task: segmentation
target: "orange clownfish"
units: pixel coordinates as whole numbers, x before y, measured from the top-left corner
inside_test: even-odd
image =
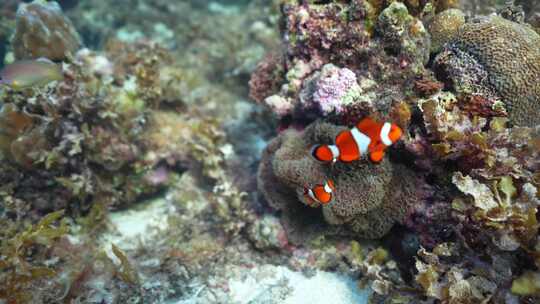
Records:
[[[316,160],[323,162],[334,162],[338,160],[342,162],[351,162],[359,159],[363,156],[368,154],[372,162],[380,162],[383,158],[385,149],[400,139],[402,132],[401,128],[394,124],[388,122],[382,123],[377,122],[370,118],[363,118],[356,126],[349,130],[342,131],[336,136],[335,145],[318,145],[313,148],[311,153]]]
[[[309,205],[314,205],[312,204],[319,203],[325,205],[331,202],[333,197],[333,192],[335,189],[334,184],[331,180],[327,180],[323,185],[318,184],[311,188],[304,187],[304,196]]]

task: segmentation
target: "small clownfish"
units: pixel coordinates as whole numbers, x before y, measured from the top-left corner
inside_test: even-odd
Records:
[[[382,123],[377,122],[368,117],[361,120],[356,126],[349,130],[342,131],[336,136],[335,145],[317,145],[311,151],[312,156],[317,160],[323,162],[334,162],[338,160],[342,162],[351,162],[359,159],[363,156],[369,154],[369,158],[376,163],[380,162],[383,158],[385,149],[400,139],[402,132],[401,128],[394,124],[388,122]]]
[[[333,192],[335,189],[333,181],[327,180],[324,185],[318,184],[311,188],[304,187],[304,196],[309,205],[314,205],[312,204],[319,203],[325,205],[331,202],[333,197]]]

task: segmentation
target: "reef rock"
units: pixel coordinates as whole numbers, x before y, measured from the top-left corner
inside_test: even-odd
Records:
[[[394,223],[403,221],[410,206],[419,199],[415,184],[415,176],[411,171],[386,159],[379,164],[374,164],[364,160],[346,164],[337,163],[332,166],[322,164],[314,160],[309,153],[312,146],[318,143],[329,143],[344,128],[325,123],[314,123],[303,131],[287,130],[271,142],[264,153],[258,175],[259,187],[267,201],[275,208],[281,210],[291,219],[290,213],[296,214],[298,218],[303,218],[302,211],[306,214],[311,214],[310,207],[302,206],[302,202],[307,205],[303,192],[304,187],[310,187],[328,178],[335,182],[334,201],[322,207],[322,213],[326,222],[332,225],[345,225],[357,236],[367,238],[380,238],[390,230]]]
[[[377,30],[382,39],[385,50],[390,50],[390,53],[395,53],[410,65],[414,66],[413,70],[421,71],[423,65],[427,63],[429,59],[430,40],[429,35],[422,22],[418,19],[410,15],[406,6],[400,2],[393,2],[385,9],[381,13],[378,18],[378,25]]]
[[[79,35],[71,22],[63,13],[59,4],[53,1],[49,2],[40,0],[27,4],[21,4],[18,9],[16,17],[16,25],[15,32],[11,41],[16,59],[33,59],[43,57],[53,60],[64,60],[75,53],[81,45],[81,41]]]

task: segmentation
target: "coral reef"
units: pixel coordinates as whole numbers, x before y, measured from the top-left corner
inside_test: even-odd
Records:
[[[284,42],[287,49],[282,59],[265,60],[252,75],[251,94],[255,100],[264,104],[285,121],[291,116],[298,121],[304,120],[311,121],[317,116],[334,117],[336,121],[342,123],[357,115],[369,114],[374,108],[387,114],[393,101],[406,99],[412,90],[412,79],[422,74],[429,57],[429,51],[424,46],[429,44],[429,34],[419,19],[409,14],[406,6],[398,2],[375,8],[367,1],[354,1],[348,4],[337,2],[303,5],[289,2],[284,5],[283,11],[285,24],[283,30]],[[387,87],[377,86],[378,82],[385,82]]]
[[[444,79],[450,82],[452,86],[458,93],[479,94],[489,97],[497,96],[502,99],[507,108],[511,122],[517,125],[532,127],[540,123],[540,86],[536,80],[540,74],[540,53],[537,46],[540,40],[540,36],[525,24],[516,23],[497,16],[479,18],[460,27],[454,39],[449,42],[442,53],[436,59],[436,68]]]
[[[429,35],[423,24],[420,20],[410,16],[406,6],[400,2],[394,2],[382,11],[378,18],[378,24],[376,28],[381,36],[384,49],[390,49],[397,54],[400,59],[407,61],[407,65],[411,65],[412,70],[418,72],[422,72],[422,66],[426,64],[429,59],[430,40]]]
[[[268,145],[262,156],[258,177],[259,189],[270,205],[282,213],[282,222],[292,244],[330,235],[361,238],[383,238],[389,250],[380,248],[371,251],[361,263],[362,281],[373,289],[372,303],[439,301],[451,303],[537,301],[538,249],[538,174],[540,170],[538,88],[538,35],[523,21],[528,18],[519,7],[508,5],[493,7],[499,14],[487,17],[477,16],[458,10],[455,1],[432,1],[428,3],[371,1],[348,3],[334,1],[297,4],[292,0],[285,5],[283,35],[286,48],[282,60],[264,61],[252,76],[251,91],[256,101],[264,105],[280,118],[280,133]],[[393,120],[406,131],[401,143],[378,165],[362,161],[357,163],[324,165],[314,161],[310,154],[313,144],[332,143],[337,133],[367,115]],[[303,190],[327,179],[334,181],[333,202],[314,210],[304,201]],[[363,34],[361,42],[348,38],[342,29],[346,21]],[[387,233],[394,224],[401,224],[391,233]],[[335,16],[348,16],[337,20]]]
[[[332,64],[326,64],[321,69],[305,80],[304,87],[300,93],[300,105],[306,111],[317,106],[322,113],[330,113],[334,112],[339,113],[343,112],[348,105],[350,105],[360,98],[361,90],[357,82],[357,78],[353,71],[346,68],[339,68]]]
[[[2,181],[6,187],[3,193],[4,199],[21,200],[32,206],[34,211],[47,212],[62,209],[68,209],[75,214],[88,209],[95,200],[107,200],[109,206],[118,206],[134,201],[139,195],[153,191],[157,188],[146,181],[145,172],[150,172],[160,159],[147,160],[147,151],[142,127],[150,109],[160,103],[156,96],[162,90],[157,84],[157,75],[150,74],[155,64],[168,62],[163,51],[150,45],[138,45],[138,51],[132,50],[130,66],[134,70],[115,74],[119,81],[126,81],[123,86],[111,85],[107,77],[92,72],[87,65],[95,61],[95,53],[83,52],[74,57],[74,62],[64,67],[65,80],[44,91],[27,90],[22,93],[8,92],[3,99],[2,123],[9,128],[1,148],[4,155]],[[147,55],[161,56],[159,61],[149,61]],[[114,64],[118,69],[125,63],[118,59]],[[117,172],[125,172],[122,176],[116,176]],[[144,73],[135,74],[144,68]]]
[[[519,1],[527,11],[508,4],[477,8],[499,16],[481,17],[470,11],[456,11],[456,0],[353,1],[207,1],[125,0],[131,10],[118,10],[116,1],[59,1],[88,49],[74,48],[57,59],[63,77],[39,87],[30,84],[17,90],[7,85],[0,90],[0,285],[0,302],[4,303],[286,303],[328,301],[387,303],[538,303],[540,172],[540,132],[533,113],[518,114],[525,106],[534,110],[537,93],[534,81],[537,35],[524,23],[533,19],[536,5],[531,1]],[[404,133],[379,164],[362,159],[349,163],[322,164],[312,159],[312,145],[333,143],[337,134],[367,116],[399,125]],[[22,0],[0,3],[0,41],[6,41],[16,27],[16,8]],[[332,180],[332,200],[327,205],[305,200],[304,189]],[[12,63],[22,42],[14,39],[12,46],[4,46],[5,62]],[[507,45],[499,36],[517,44],[512,50],[529,66],[516,64]],[[28,6],[58,7],[51,2],[35,1]],[[463,7],[477,6],[478,1],[467,1]],[[283,48],[279,47],[278,25],[282,35]],[[263,107],[248,102],[248,95]],[[474,36],[477,29],[486,36]]]
[[[17,10],[15,31],[11,42],[16,59],[34,59],[42,57],[59,61],[69,59],[80,48],[81,44],[80,38],[78,33],[69,19],[64,15],[60,6],[56,1],[49,2],[37,0],[28,4],[21,4]]]

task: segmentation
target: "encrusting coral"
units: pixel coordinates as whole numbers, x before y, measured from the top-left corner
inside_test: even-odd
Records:
[[[314,123],[301,132],[292,130],[286,131],[271,142],[263,156],[262,163],[259,172],[260,189],[272,206],[284,212],[296,209],[295,205],[308,204],[304,196],[303,189],[319,183],[327,178],[333,180],[336,188],[332,202],[322,207],[322,213],[327,223],[334,225],[345,225],[351,228],[356,236],[368,238],[379,238],[388,232],[395,222],[402,223],[409,208],[413,202],[420,199],[415,190],[418,186],[414,173],[401,165],[391,163],[387,160],[383,160],[381,164],[376,165],[363,160],[350,164],[343,164],[325,165],[315,161],[309,152],[311,147],[318,143],[330,143],[335,136],[345,128],[325,123]]]

